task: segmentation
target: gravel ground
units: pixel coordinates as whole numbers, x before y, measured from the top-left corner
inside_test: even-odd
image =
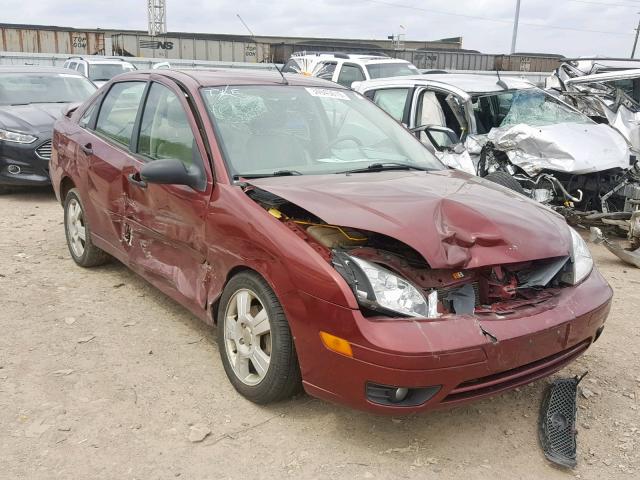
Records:
[[[586,479],[637,478],[640,474],[640,389],[639,270],[627,267],[598,246],[592,247],[599,267],[615,289],[615,302],[603,336],[584,356],[559,374],[569,376],[589,370],[579,402],[579,465],[573,472],[554,468],[545,460],[537,442],[537,417],[546,380],[497,397],[457,409],[401,418],[378,417],[323,402],[304,395],[273,406],[259,407],[237,395],[225,377],[215,342],[215,334],[184,309],[118,263],[90,270],[76,268],[69,256],[63,235],[62,210],[49,190],[31,190],[0,196],[0,329],[0,477],[15,479],[123,479],[302,478],[426,478],[557,479],[575,477]]]

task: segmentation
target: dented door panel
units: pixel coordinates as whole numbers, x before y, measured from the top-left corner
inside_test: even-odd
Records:
[[[127,182],[125,188],[125,222],[129,230],[129,237],[126,246],[131,264],[142,271],[150,280],[165,283],[182,296],[202,306],[206,303],[206,282],[209,270],[204,232],[204,219],[208,201],[208,193],[194,191],[190,187],[167,185],[148,185],[145,190]],[[136,169],[132,168],[125,171],[124,178]]]

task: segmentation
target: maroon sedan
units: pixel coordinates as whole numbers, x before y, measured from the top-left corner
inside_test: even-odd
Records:
[[[71,257],[82,267],[97,266],[114,256],[209,324],[218,326],[219,349],[226,373],[237,391],[254,402],[265,403],[288,397],[302,386],[309,394],[362,409],[395,414],[449,406],[501,392],[552,374],[584,352],[600,336],[613,292],[594,266],[585,242],[558,215],[533,201],[479,178],[444,168],[410,133],[361,95],[316,78],[255,71],[161,71],[122,74],[56,123],[50,177],[64,209],[64,224]]]

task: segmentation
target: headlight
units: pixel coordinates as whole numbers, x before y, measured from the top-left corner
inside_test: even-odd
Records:
[[[591,272],[593,268],[593,260],[590,252],[585,242],[582,238],[573,228],[569,227],[572,238],[572,258],[573,268],[572,283],[575,285],[579,283],[587,277]]]
[[[32,143],[38,138],[31,135],[14,132],[8,130],[0,129],[0,141],[13,142],[13,143],[28,144]]]
[[[350,268],[354,276],[355,292],[359,303],[371,309],[394,312],[402,315],[418,317],[433,317],[438,315],[435,309],[438,297],[429,302],[419,290],[406,280],[379,266],[359,258],[344,254],[343,260]],[[429,308],[430,302],[433,306]]]

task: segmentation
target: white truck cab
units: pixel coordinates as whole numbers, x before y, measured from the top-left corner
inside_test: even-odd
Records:
[[[70,57],[62,67],[77,71],[92,81],[96,86],[100,87],[113,77],[119,74],[135,70],[137,69],[134,65],[124,60],[117,57],[84,57],[79,56],[75,57]]]
[[[346,87],[351,87],[353,82],[389,77],[419,75],[419,71],[414,65],[405,60],[379,55],[336,53],[302,53],[293,55],[283,68],[283,72],[292,72],[310,75],[333,81]]]

